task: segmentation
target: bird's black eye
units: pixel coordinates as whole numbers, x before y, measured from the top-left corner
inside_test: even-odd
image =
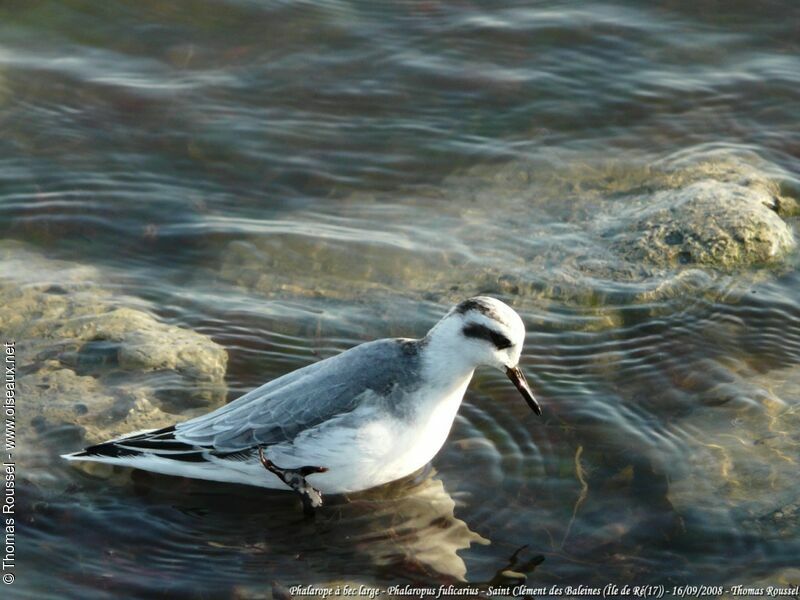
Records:
[[[499,350],[505,349],[512,346],[512,342],[505,336],[499,332],[492,329],[484,325],[474,323],[470,323],[464,327],[462,331],[465,337],[484,339],[490,342]]]

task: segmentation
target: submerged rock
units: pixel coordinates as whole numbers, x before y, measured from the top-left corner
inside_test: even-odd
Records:
[[[732,372],[733,381],[728,384],[717,384],[697,396],[708,405],[696,409],[686,418],[676,421],[669,431],[672,436],[686,441],[687,449],[682,467],[673,470],[669,493],[670,500],[679,512],[688,513],[700,509],[706,510],[708,516],[721,520],[720,526],[726,527],[729,520],[759,534],[761,538],[782,537],[781,530],[795,536],[800,520],[800,480],[796,477],[798,456],[800,452],[800,371],[794,366],[772,370],[765,374],[739,376]]]
[[[208,338],[189,330],[163,324],[147,313],[129,308],[118,308],[88,318],[84,317],[68,321],[54,331],[54,335],[61,338],[89,340],[93,343],[108,342],[116,349],[116,358],[119,368],[130,371],[175,370],[191,379],[211,382],[223,380],[228,356],[221,347]]]
[[[81,427],[87,442],[95,442],[135,430],[165,426],[185,417],[187,406],[210,408],[223,403],[226,395],[224,380],[227,358],[226,350],[205,336],[189,330],[164,323],[135,305],[142,303],[132,298],[114,296],[102,285],[103,275],[94,268],[68,262],[48,259],[25,245],[4,241],[0,246],[0,327],[5,337],[17,341],[19,398],[24,399],[25,411],[19,411],[20,430],[22,439],[66,425]],[[168,402],[169,398],[186,389],[192,401]]]
[[[424,249],[410,250],[414,243],[399,236],[385,236],[391,238],[385,243],[358,242],[353,233],[350,240],[285,232],[271,235],[254,242],[237,241],[230,243],[223,254],[219,274],[225,280],[255,291],[270,295],[335,299],[350,298],[359,293],[396,293],[397,289],[419,290],[422,284],[429,285],[435,281],[448,281],[449,272],[460,258]]]
[[[715,273],[736,272],[741,277],[743,268],[779,263],[796,246],[792,229],[786,219],[797,213],[797,201],[781,193],[777,168],[756,158],[690,153],[651,164],[559,165],[523,161],[502,165],[482,165],[450,176],[435,190],[423,190],[412,196],[357,195],[343,200],[346,218],[301,234],[293,220],[266,235],[231,243],[223,254],[218,273],[225,280],[267,297],[321,298],[355,302],[365,295],[405,294],[447,304],[464,296],[479,293],[497,293],[512,298],[516,306],[540,305],[542,300],[556,300],[600,310],[599,321],[615,322],[615,317],[602,310],[603,305],[671,298],[686,291],[685,270],[708,271],[712,276],[691,276],[693,293],[713,288]],[[364,229],[364,223],[375,223],[377,208],[388,202],[392,205],[392,219],[377,231]]]
[[[26,410],[20,417],[25,429],[42,434],[65,424],[79,426],[87,443],[94,443],[135,431],[166,426],[176,422],[176,415],[168,413],[153,404],[149,398],[151,391],[146,386],[125,384],[117,386],[107,385],[101,380],[91,376],[82,376],[69,369],[64,368],[56,361],[48,361],[35,372],[19,378],[20,397],[25,398]]]

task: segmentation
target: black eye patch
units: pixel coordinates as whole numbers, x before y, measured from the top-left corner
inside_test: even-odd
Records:
[[[511,347],[512,345],[511,341],[502,334],[486,326],[474,323],[472,323],[465,326],[462,331],[465,337],[484,339],[491,342],[499,350],[505,349]]]

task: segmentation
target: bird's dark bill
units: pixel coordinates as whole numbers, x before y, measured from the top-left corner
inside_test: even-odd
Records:
[[[526,379],[519,367],[506,368],[506,374],[521,394],[531,409],[538,415],[542,414],[541,408],[534,396]]]

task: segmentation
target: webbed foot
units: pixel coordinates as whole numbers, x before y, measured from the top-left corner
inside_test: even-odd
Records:
[[[305,478],[310,474],[327,472],[329,468],[316,466],[305,466],[294,469],[284,469],[277,466],[264,456],[263,449],[259,447],[259,459],[263,466],[269,471],[274,474],[300,495],[303,502],[304,513],[307,515],[314,515],[314,509],[322,506],[323,500],[321,492],[312,486]]]

